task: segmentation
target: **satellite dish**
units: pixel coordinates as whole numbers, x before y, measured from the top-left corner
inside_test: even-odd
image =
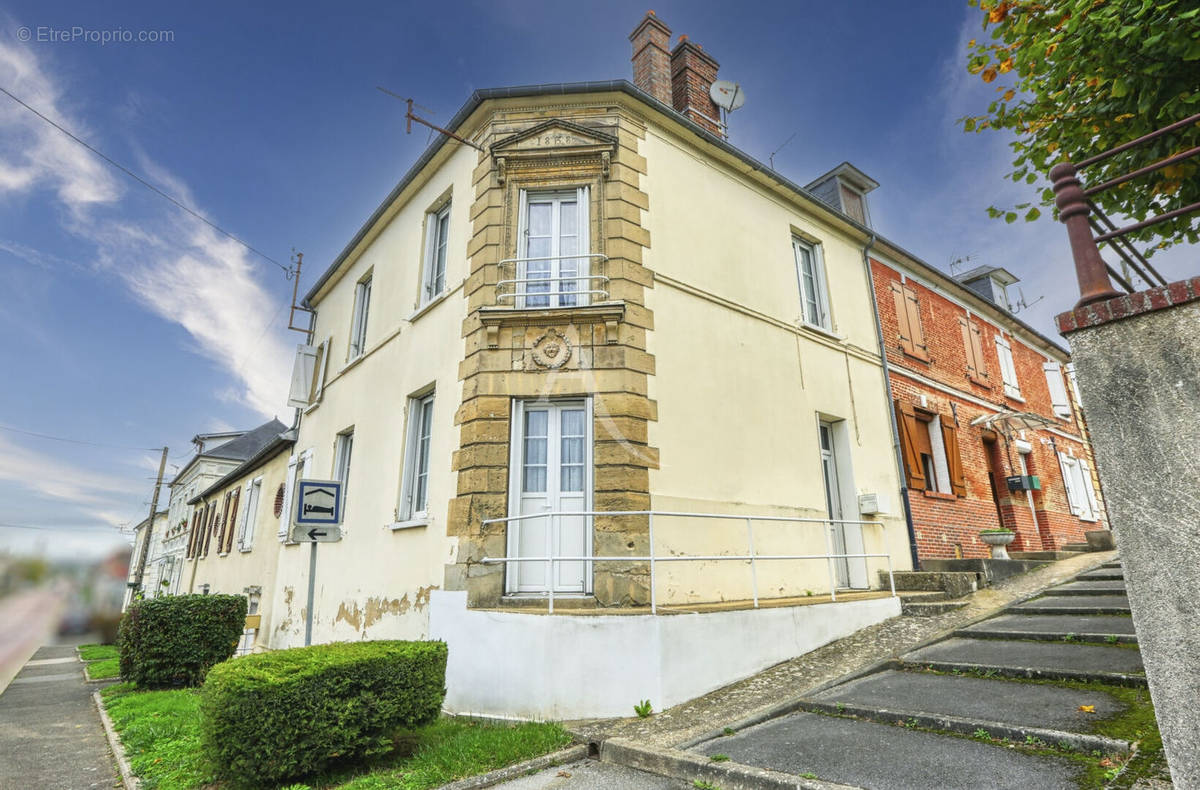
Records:
[[[743,106],[745,101],[745,95],[739,84],[724,79],[713,82],[710,88],[710,97],[715,104],[729,112],[735,111]]]

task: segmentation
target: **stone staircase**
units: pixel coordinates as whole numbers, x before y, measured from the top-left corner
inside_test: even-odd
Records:
[[[1118,722],[1149,706],[1146,681],[1119,562],[1112,562],[1057,586],[854,677],[811,692],[788,713],[692,746],[692,751],[728,768],[733,787],[850,787],[886,789],[972,787],[1021,790],[1102,786],[1137,747]]]

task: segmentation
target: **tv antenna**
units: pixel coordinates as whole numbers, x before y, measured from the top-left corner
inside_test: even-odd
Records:
[[[1045,298],[1044,295],[1038,297],[1032,302],[1027,301],[1022,289],[1018,285],[1019,298],[1012,307],[1012,312],[1014,315],[1033,306]]]
[[[721,125],[724,131],[725,136],[728,137],[728,117],[730,113],[742,107],[745,102],[745,94],[738,83],[726,80],[717,80],[710,85],[709,95],[712,100],[722,111]]]
[[[949,270],[952,277],[958,274],[961,269],[967,264],[978,259],[978,255],[968,254],[952,259],[949,265]]]
[[[414,102],[412,98],[403,97],[380,86],[376,86],[376,90],[406,102],[407,107],[406,116],[406,133],[411,134],[413,120],[437,132],[476,149],[482,153],[487,153],[481,146],[450,131],[435,125],[413,113]],[[431,111],[426,108],[415,105],[427,111]]]

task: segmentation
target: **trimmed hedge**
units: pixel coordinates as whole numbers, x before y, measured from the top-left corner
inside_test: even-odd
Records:
[[[236,785],[264,786],[318,771],[337,759],[389,752],[395,730],[425,725],[438,717],[445,693],[446,645],[440,642],[377,641],[330,644],[252,655],[214,667],[201,690],[201,735],[204,752],[218,776]]]
[[[197,595],[156,597],[132,602],[121,621],[118,633],[121,678],[147,688],[199,685],[212,666],[228,659],[233,655],[244,628],[248,599],[239,595]]]

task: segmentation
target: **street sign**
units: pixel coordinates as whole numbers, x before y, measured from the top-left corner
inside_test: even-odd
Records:
[[[297,491],[292,513],[291,540],[297,542],[335,542],[341,540],[341,528],[344,484],[340,481],[318,480],[299,480],[297,484]]]

